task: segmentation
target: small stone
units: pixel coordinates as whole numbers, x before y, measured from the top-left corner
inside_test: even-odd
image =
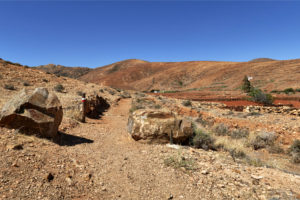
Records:
[[[21,144],[19,144],[14,146],[11,148],[14,150],[23,150],[23,145]]]
[[[168,199],[169,200],[173,199],[173,195],[171,194]]]
[[[73,182],[72,181],[70,177],[68,177],[66,178],[66,182],[67,182],[69,186],[71,186]]]
[[[12,165],[14,167],[19,167],[18,163],[17,165],[17,160],[13,162]]]
[[[206,170],[202,170],[201,173],[201,174],[206,175],[210,173]]]
[[[107,191],[108,190],[104,187],[103,186],[101,190],[103,191]]]
[[[46,178],[48,182],[51,182],[54,178],[54,176],[50,173],[49,173]]]

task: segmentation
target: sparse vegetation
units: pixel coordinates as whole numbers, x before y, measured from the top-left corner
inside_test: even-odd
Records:
[[[235,161],[236,158],[245,158],[246,157],[246,153],[243,151],[239,149],[233,148],[235,149],[230,149],[229,152],[234,161]]]
[[[182,102],[182,106],[183,105],[187,107],[192,106],[192,104],[190,100],[185,100]]]
[[[215,144],[214,143],[215,141],[211,135],[198,128],[194,125],[194,131],[193,138],[191,140],[191,145],[195,147],[196,148],[200,148],[206,150],[216,150]]]
[[[42,81],[46,83],[49,82],[47,79],[42,79]]]
[[[65,88],[64,87],[63,85],[59,84],[57,84],[54,88],[55,91],[58,92],[63,92]]]
[[[229,134],[229,130],[228,126],[222,123],[221,123],[217,125],[213,128],[215,135],[220,136],[230,135]]]
[[[267,132],[263,131],[263,132],[258,133],[256,137],[251,141],[250,140],[251,146],[252,146],[254,150],[262,149],[263,148],[267,148],[265,147],[274,145],[275,139],[276,141],[276,137],[275,133],[271,132]]]
[[[289,93],[295,94],[296,92],[300,92],[300,88],[295,89],[291,88],[287,88],[283,90],[272,90],[271,93],[275,93],[280,94],[280,93],[291,94]]]
[[[9,84],[5,84],[4,87],[4,89],[11,90],[15,90],[17,89],[13,86],[15,85]]]
[[[290,145],[289,152],[292,157],[292,161],[295,163],[300,163],[300,140],[295,140],[291,146]]]
[[[249,136],[249,130],[244,128],[245,129],[234,129],[231,134],[231,138],[237,139],[246,138]]]
[[[178,155],[179,156],[170,156],[170,157],[165,159],[164,162],[165,165],[169,167],[174,167],[172,168],[178,169],[182,168],[186,170],[192,171],[196,169],[196,164],[193,159]]]
[[[295,90],[292,88],[288,88],[282,91],[286,94],[292,93],[295,94]]]

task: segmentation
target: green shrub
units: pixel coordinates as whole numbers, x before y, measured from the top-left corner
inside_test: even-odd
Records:
[[[220,124],[219,124],[214,127],[214,131],[215,135],[220,136],[224,136],[229,134],[229,130],[228,126],[222,123]]]
[[[299,92],[300,92],[300,88],[298,88],[294,91]]]
[[[254,150],[256,150],[264,148],[268,146],[270,146],[274,145],[275,139],[276,141],[276,137],[275,133],[271,132],[261,132],[253,139],[255,140],[251,141],[251,146],[252,146]]]
[[[251,96],[253,101],[264,104],[265,105],[272,105],[272,104],[274,100],[271,94],[264,93],[262,90],[255,88],[254,88],[250,91],[249,96]]]
[[[63,92],[63,90],[66,89],[62,86],[64,85],[58,84],[54,87],[54,90],[57,92]]]
[[[292,157],[292,161],[295,163],[300,163],[300,140],[295,140],[289,149],[290,154]]]
[[[183,105],[187,107],[192,106],[192,104],[190,100],[186,100],[182,102],[182,106]]]
[[[283,91],[286,95],[287,94],[291,93],[295,94],[295,90],[292,88],[288,88]]]
[[[247,129],[236,129],[232,131],[231,136],[231,137],[235,139],[246,138],[249,136],[249,130]]]
[[[215,140],[210,135],[199,129],[195,128],[194,129],[194,133],[193,137],[191,141],[191,145],[195,147],[196,148],[200,148],[206,150],[213,149],[211,150],[216,150],[215,143],[214,145]]]
[[[11,90],[15,90],[17,89],[13,86],[15,85],[9,84],[5,84],[4,87],[4,89]]]

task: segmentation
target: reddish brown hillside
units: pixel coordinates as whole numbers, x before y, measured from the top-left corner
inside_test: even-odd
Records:
[[[128,60],[119,62],[103,67],[97,68],[81,77],[80,80],[89,81],[95,83],[101,83],[109,86],[126,89],[145,90],[159,89],[160,90],[190,90],[201,91],[203,90],[216,92],[225,91],[238,91],[242,80],[245,75],[253,76],[252,84],[256,87],[269,91],[274,90],[282,90],[288,88],[300,88],[300,59],[296,60],[277,61],[251,62],[225,62],[203,61],[179,62],[149,62],[138,60]]]

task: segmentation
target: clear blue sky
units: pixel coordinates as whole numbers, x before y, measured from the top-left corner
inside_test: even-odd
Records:
[[[231,1],[200,2],[168,1],[123,1],[104,2],[106,1],[73,2],[67,1],[63,2],[35,1],[24,2],[20,1],[12,2],[0,1],[0,58],[31,66],[51,63],[69,66],[77,66],[96,67],[127,59],[134,58],[152,61],[179,61],[202,60],[235,61],[247,61],[254,58],[267,57],[278,59],[287,59],[300,58],[300,2],[292,1],[288,2],[268,1],[259,2]]]

